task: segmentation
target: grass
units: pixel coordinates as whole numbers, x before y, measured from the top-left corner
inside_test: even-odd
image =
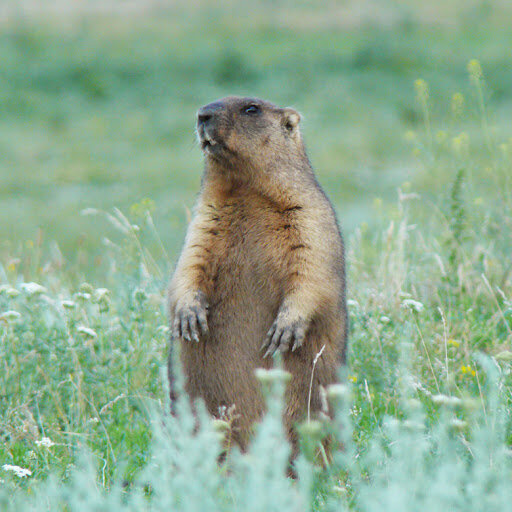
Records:
[[[208,22],[199,15],[184,22],[169,18],[113,21],[102,17],[60,26],[30,21],[0,28],[0,109],[0,312],[0,463],[30,468],[33,476],[21,480],[5,471],[0,477],[29,496],[50,475],[68,481],[83,446],[89,447],[99,465],[99,486],[109,489],[116,477],[132,483],[140,470],[152,461],[152,411],[165,409],[164,371],[168,333],[164,301],[165,284],[179,250],[201,175],[201,157],[192,133],[196,107],[227,93],[252,94],[295,106],[305,114],[303,129],[315,169],[335,205],[347,238],[351,328],[348,376],[353,395],[350,410],[357,450],[363,455],[384,430],[387,418],[404,418],[403,389],[408,386],[425,411],[427,425],[433,429],[443,413],[443,397],[457,397],[464,403],[456,418],[470,422],[474,408],[490,418],[486,373],[478,354],[486,353],[500,373],[502,400],[510,408],[512,388],[510,369],[512,333],[512,202],[511,81],[504,50],[512,42],[507,27],[482,23],[473,30],[419,24],[356,29],[280,26],[260,20],[249,27],[225,16]],[[463,428],[456,440],[471,444],[471,437]],[[40,441],[47,436],[55,444],[47,448]],[[44,290],[25,284],[39,282]],[[400,372],[406,366],[409,382]],[[509,424],[506,442],[512,442]]]
[[[497,113],[492,120],[507,135],[511,104],[506,92],[512,86],[503,51],[511,35],[506,30],[478,28],[475,33],[425,26],[348,31],[336,29],[298,31],[288,26],[280,27],[263,23],[247,27],[222,18],[208,22],[208,31],[203,30],[204,18],[191,18],[185,25],[177,19],[144,19],[134,27],[130,19],[112,25],[111,20],[94,20],[57,30],[28,21],[16,26],[3,26],[0,36],[2,119],[0,123],[1,159],[1,199],[0,236],[4,246],[18,240],[35,240],[39,227],[45,239],[56,240],[66,255],[76,255],[76,246],[85,245],[90,255],[99,256],[101,241],[87,218],[80,217],[80,210],[87,207],[120,208],[124,211],[147,196],[156,202],[154,219],[164,243],[175,257],[183,232],[186,207],[191,208],[201,174],[201,157],[194,140],[193,121],[197,106],[228,93],[253,94],[297,107],[305,116],[303,128],[314,165],[343,217],[345,228],[350,233],[362,222],[372,222],[368,207],[376,196],[393,202],[397,185],[410,180],[416,190],[434,195],[450,181],[441,175],[425,175],[410,154],[403,136],[407,130],[422,130],[422,115],[412,87],[415,78],[424,78],[432,87],[433,123],[443,119],[453,93],[463,91],[469,110],[456,127],[472,133],[479,121],[478,107],[466,78],[466,64],[473,56],[484,61],[490,110]],[[221,35],[237,42],[236,48],[228,48]],[[84,270],[92,266],[89,258]]]

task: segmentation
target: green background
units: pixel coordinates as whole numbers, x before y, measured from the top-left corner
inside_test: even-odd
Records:
[[[98,14],[92,1],[89,10],[64,16],[57,9],[24,12],[11,7],[11,16],[0,25],[0,251],[9,255],[20,243],[30,240],[44,246],[53,240],[73,263],[79,248],[88,249],[82,268],[104,271],[100,248],[107,226],[79,213],[90,206],[110,211],[115,205],[128,215],[131,206],[147,197],[156,203],[152,213],[158,232],[173,261],[179,249],[187,218],[200,182],[202,158],[194,136],[195,113],[199,106],[230,93],[258,96],[284,106],[291,105],[303,114],[302,128],[313,165],[336,208],[342,225],[349,236],[361,222],[376,223],[376,213],[369,208],[377,198],[395,202],[397,186],[410,181],[414,190],[438,199],[453,176],[447,169],[425,169],[403,137],[408,130],[423,132],[422,108],[415,99],[413,80],[425,78],[430,88],[432,130],[475,131],[480,125],[477,101],[468,81],[466,66],[470,59],[479,58],[485,71],[485,96],[492,124],[505,142],[511,134],[512,95],[510,7],[490,2],[435,2],[428,7],[419,2],[327,3],[320,8],[313,3],[222,3],[215,7],[201,1],[194,9],[178,4],[161,10],[118,8],[118,12]],[[449,116],[451,96],[460,90],[467,99],[463,116],[454,122]],[[477,152],[482,144],[480,132],[471,141]]]

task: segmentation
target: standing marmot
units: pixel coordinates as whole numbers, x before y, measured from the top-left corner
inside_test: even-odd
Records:
[[[300,116],[296,111],[253,98],[228,97],[200,108],[197,118],[197,132],[206,162],[200,195],[170,287],[170,313],[173,338],[182,340],[180,355],[185,375],[185,389],[191,398],[202,397],[211,415],[218,415],[221,408],[235,406],[236,417],[232,434],[242,449],[246,448],[254,422],[262,416],[265,406],[254,369],[271,367],[273,353],[281,350],[284,368],[292,375],[286,391],[284,421],[295,452],[297,448],[294,424],[304,419],[308,408],[309,387],[315,355],[325,346],[315,368],[311,397],[310,410],[315,413],[321,409],[320,388],[336,381],[340,365],[345,361],[347,330],[344,255],[343,243],[332,206],[316,180],[305,150],[299,129]]]

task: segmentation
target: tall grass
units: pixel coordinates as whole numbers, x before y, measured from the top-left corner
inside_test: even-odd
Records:
[[[110,263],[101,283],[93,285],[75,272],[55,245],[46,251],[42,242],[26,244],[0,262],[0,418],[1,510],[95,510],[113,507],[119,510],[394,510],[506,510],[512,497],[510,443],[512,308],[511,244],[511,144],[492,131],[486,111],[477,105],[476,111],[487,117],[478,134],[460,133],[448,118],[439,128],[431,113],[434,97],[418,94],[426,121],[423,128],[407,135],[422,175],[446,174],[446,186],[438,190],[438,200],[418,193],[409,182],[399,188],[397,202],[374,201],[377,227],[360,226],[348,240],[350,335],[349,364],[341,379],[347,384],[326,391],[338,415],[332,423],[310,419],[300,428],[304,450],[297,466],[299,478],[295,483],[285,477],[288,452],[280,421],[282,374],[261,374],[270,409],[246,455],[231,448],[226,464],[218,466],[224,424],[210,419],[201,407],[198,429],[186,401],[180,401],[178,419],[169,417],[164,369],[169,334],[163,305],[165,284],[172,260],[153,220],[154,205],[149,199],[135,204],[129,211],[84,209],[84,218],[105,230],[101,257]],[[313,461],[321,439],[329,433],[343,445],[324,470]],[[483,76],[470,76],[479,102]],[[458,115],[464,101],[456,95],[452,115]],[[418,92],[429,90],[425,81]]]

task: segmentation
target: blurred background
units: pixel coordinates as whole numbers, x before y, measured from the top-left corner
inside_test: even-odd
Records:
[[[0,249],[1,273],[19,264],[15,256],[32,247],[90,276],[103,274],[110,264],[103,248],[116,238],[115,219],[97,213],[97,209],[112,214],[114,206],[134,225],[151,216],[153,226],[144,243],[163,261],[173,262],[180,249],[186,224],[200,184],[202,157],[194,136],[195,111],[203,104],[229,94],[260,96],[283,106],[293,106],[303,114],[303,133],[314,168],[334,204],[348,238],[360,225],[375,225],[396,202],[397,189],[416,191],[441,208],[459,165],[460,150],[470,139],[472,155],[466,164],[481,205],[492,207],[496,187],[487,186],[492,171],[479,165],[479,153],[510,149],[512,106],[512,3],[507,0],[460,0],[442,1],[388,0],[216,2],[202,1],[70,1],[2,0],[0,4]],[[468,61],[477,58],[483,68],[480,90],[468,79]],[[457,153],[452,157],[437,158],[440,151]]]

